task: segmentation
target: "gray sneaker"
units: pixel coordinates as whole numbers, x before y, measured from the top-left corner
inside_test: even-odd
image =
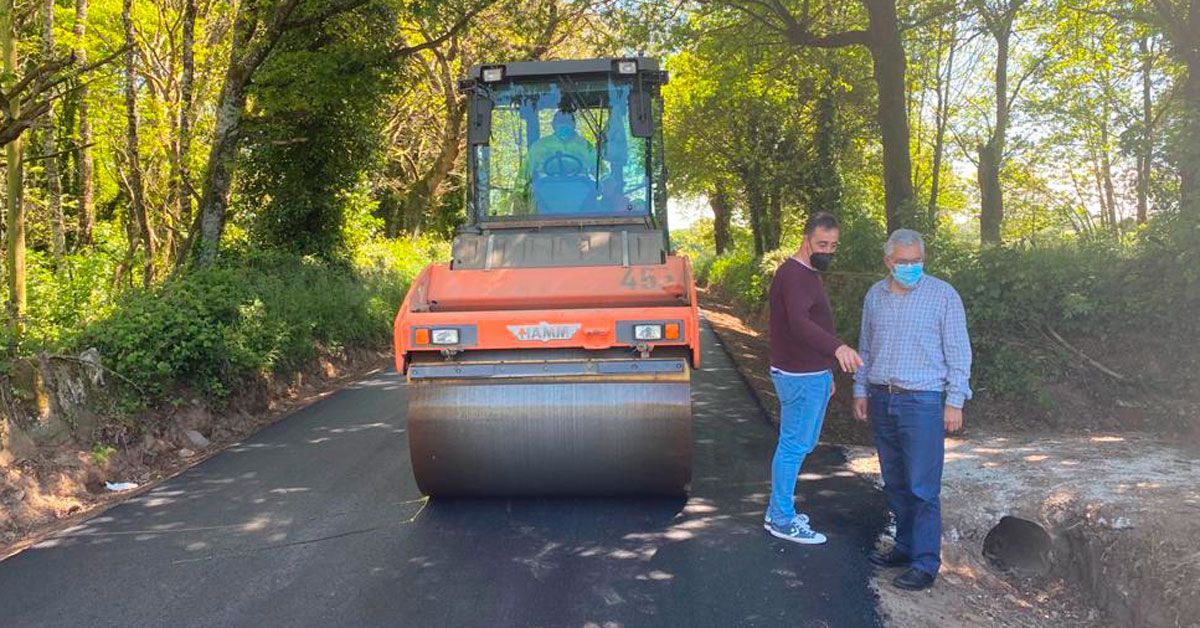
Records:
[[[817,545],[825,543],[827,540],[826,536],[809,528],[807,524],[801,524],[794,522],[783,526],[771,525],[768,531],[771,535],[784,540],[801,544]]]
[[[801,513],[797,513],[794,517],[792,521],[801,525],[809,525],[810,520],[808,515]],[[769,513],[764,513],[764,519],[763,526],[765,530],[770,531],[772,526],[772,523],[770,519]]]

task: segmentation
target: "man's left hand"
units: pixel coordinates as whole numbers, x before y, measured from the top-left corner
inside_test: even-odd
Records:
[[[947,405],[944,409],[944,419],[946,432],[951,433],[959,431],[962,427],[963,423],[963,412],[962,408],[957,408]]]

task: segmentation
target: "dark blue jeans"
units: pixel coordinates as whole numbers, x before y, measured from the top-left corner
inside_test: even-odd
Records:
[[[887,501],[896,518],[896,551],[912,558],[913,566],[935,576],[940,568],[941,516],[939,499],[944,457],[944,394],[940,392],[917,392],[893,393],[872,389],[869,394],[869,412],[873,436],[878,451]]]

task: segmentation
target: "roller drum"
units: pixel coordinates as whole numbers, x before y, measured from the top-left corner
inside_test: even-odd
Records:
[[[690,384],[685,377],[681,379],[648,379],[637,381],[588,381],[471,380],[414,382],[409,388],[409,441],[414,474],[421,492],[435,496],[649,495],[686,495],[691,477],[692,426]]]

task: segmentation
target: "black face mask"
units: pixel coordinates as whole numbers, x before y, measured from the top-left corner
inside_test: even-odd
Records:
[[[810,257],[811,266],[818,272],[824,272],[828,270],[835,256],[833,253],[812,253]]]

